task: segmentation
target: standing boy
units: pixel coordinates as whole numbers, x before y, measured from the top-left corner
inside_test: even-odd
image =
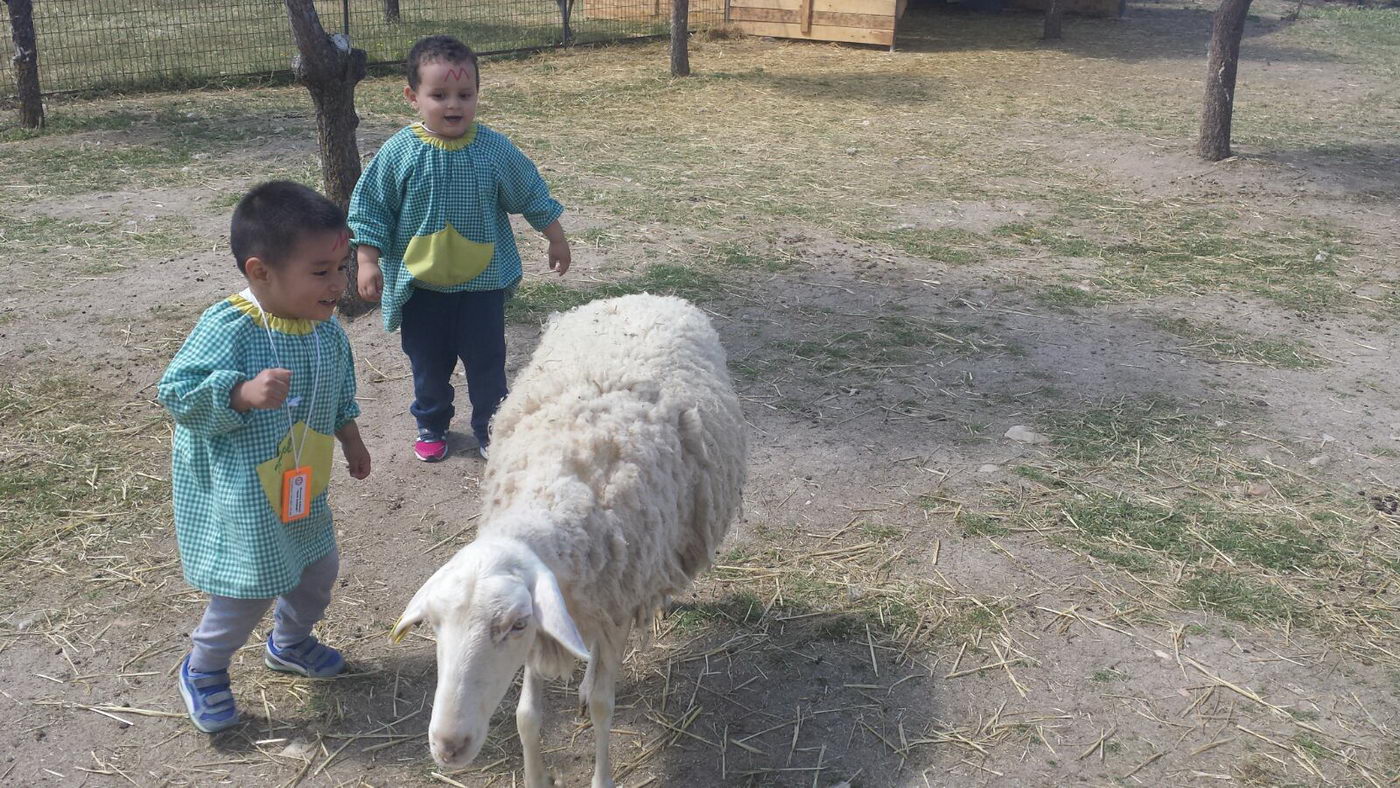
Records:
[[[570,249],[558,219],[564,208],[553,199],[533,163],[503,135],[475,122],[479,90],[478,60],[470,48],[449,36],[433,36],[418,41],[408,54],[405,96],[421,118],[386,141],[359,180],[349,209],[357,249],[358,289],[364,300],[381,301],[385,330],[401,329],[401,345],[412,366],[415,398],[409,410],[418,422],[414,456],[427,463],[442,460],[448,452],[446,436],[454,414],[452,376],[459,358],[464,364],[472,409],[471,426],[482,456],[488,455],[490,419],[506,395],[504,304],[523,274],[509,215],[520,214],[549,240],[548,266],[563,276],[571,262]]]
[[[231,247],[249,287],[206,310],[158,383],[158,400],[174,415],[173,496],[177,540],[185,579],[210,596],[207,608],[191,638],[192,650],[180,664],[178,685],[195,727],[210,734],[239,722],[227,672],[231,659],[275,600],[274,625],[265,645],[264,661],[268,668],[315,678],[332,676],[344,670],[343,656],[310,634],[328,605],[340,562],[326,491],[331,471],[333,435],[340,443],[352,477],[363,480],[370,473],[370,457],[356,426],[355,378],[350,345],[331,313],[346,286],[348,231],[343,211],[309,188],[290,182],[268,182],[253,189],[237,205],[231,223]]]

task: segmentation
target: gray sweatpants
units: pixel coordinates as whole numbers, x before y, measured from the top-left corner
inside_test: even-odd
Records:
[[[214,672],[228,669],[234,652],[243,647],[274,599],[245,599],[212,595],[198,627],[190,634],[193,646],[190,658],[190,669],[199,672]],[[275,599],[273,639],[276,646],[282,648],[296,644],[308,637],[328,606],[339,567],[338,549],[334,548],[329,554],[304,568],[299,584],[292,590]]]

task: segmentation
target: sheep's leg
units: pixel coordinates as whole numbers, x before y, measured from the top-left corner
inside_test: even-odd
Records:
[[[517,726],[523,754],[526,788],[548,788],[549,784],[541,752],[541,729],[543,709],[543,678],[527,664],[525,668],[521,694],[516,713]]]
[[[595,737],[595,770],[591,788],[614,788],[609,750],[609,742],[615,702],[615,683],[620,664],[620,654],[599,642],[592,655],[591,667],[591,680],[588,684],[588,706]]]
[[[589,693],[593,684],[594,666],[597,656],[591,658],[586,662],[585,674],[580,682],[578,691],[579,699],[578,713],[581,717],[589,713]],[[596,653],[597,647],[595,644],[594,649],[594,653]]]

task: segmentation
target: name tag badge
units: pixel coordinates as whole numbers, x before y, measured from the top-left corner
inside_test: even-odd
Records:
[[[310,466],[302,466],[283,473],[280,518],[283,523],[290,523],[303,518],[309,514],[311,502],[312,472]]]

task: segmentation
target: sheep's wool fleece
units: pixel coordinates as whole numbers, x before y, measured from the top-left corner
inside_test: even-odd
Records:
[[[514,537],[528,543],[554,572],[583,635],[613,638],[616,629],[646,618],[667,597],[686,588],[694,576],[707,567],[740,506],[747,451],[745,425],[718,336],[703,312],[682,299],[641,294],[596,301],[552,318],[537,349],[493,421],[492,455],[483,480],[482,536]],[[546,517],[519,517],[524,509],[545,509]]]

